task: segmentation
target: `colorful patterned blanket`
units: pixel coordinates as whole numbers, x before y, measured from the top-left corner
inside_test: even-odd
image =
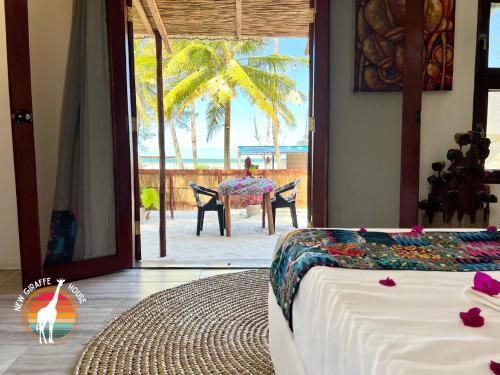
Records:
[[[500,232],[483,231],[479,232],[412,232],[398,233],[368,232],[328,229],[302,229],[289,232],[284,239],[275,256],[271,269],[271,283],[276,299],[292,330],[292,305],[294,296],[298,289],[302,278],[312,267],[321,266],[360,269],[412,270],[425,271],[485,271],[500,270]]]

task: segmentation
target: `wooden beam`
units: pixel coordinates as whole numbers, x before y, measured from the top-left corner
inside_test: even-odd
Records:
[[[163,94],[163,75],[162,52],[162,38],[159,32],[155,30],[156,62],[157,67],[156,71],[157,77],[157,102],[158,124],[159,160],[159,194],[160,200],[159,217],[160,257],[166,257],[166,206],[165,197],[166,189],[165,162],[165,140],[164,117]]]
[[[133,4],[133,6],[136,10],[141,21],[141,22],[146,30],[146,31],[150,36],[154,36],[153,28],[152,27],[147,16],[140,0],[132,0]]]
[[[235,35],[237,40],[239,40],[241,36],[241,24],[242,18],[241,20],[242,6],[242,0],[235,0],[235,6],[236,10],[235,15]]]
[[[420,157],[420,138],[421,124],[420,119],[422,99],[423,79],[422,71],[423,67],[424,36],[423,31],[425,14],[424,5],[425,0],[406,1],[405,10],[406,17],[404,34],[405,38],[404,74],[402,120],[401,161],[400,200],[400,217],[399,224],[401,228],[407,228],[418,224],[419,177]]]
[[[158,31],[164,43],[167,52],[170,54],[173,52],[164,24],[156,4],[155,0],[146,0],[147,3],[153,18],[156,28]]]

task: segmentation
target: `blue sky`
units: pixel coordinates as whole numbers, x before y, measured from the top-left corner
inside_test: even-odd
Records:
[[[254,115],[257,122],[262,141],[261,144],[271,144],[272,138],[267,142],[265,140],[267,119],[256,107],[252,106],[244,96],[240,94],[232,101],[231,122],[231,155],[236,156],[235,150],[238,145],[259,145],[254,136]],[[223,132],[222,128],[208,143],[205,119],[205,112],[206,106],[203,100],[198,100],[196,104],[197,118],[197,130],[198,158],[223,158]],[[297,125],[293,130],[283,125],[280,137],[280,145],[295,145],[303,138],[306,131],[308,111],[308,98],[299,106],[290,103],[290,108],[295,116]],[[307,43],[307,38],[279,38],[279,54],[301,57],[309,57],[304,54]],[[307,65],[288,72],[289,76],[296,81],[297,89],[308,95],[309,85],[309,73]],[[177,134],[183,158],[189,159],[192,157],[190,132],[177,128]],[[143,142],[147,149],[141,155],[158,155],[157,139],[155,137]],[[166,155],[174,155],[173,151],[170,133],[166,128]],[[262,50],[262,55],[273,53],[273,40],[269,39],[268,48]]]
[[[492,7],[490,19],[489,48],[488,65],[491,67],[500,67],[500,14],[499,10],[500,6],[497,4],[493,4]]]

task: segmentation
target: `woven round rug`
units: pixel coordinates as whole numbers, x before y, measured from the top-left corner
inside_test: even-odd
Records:
[[[75,369],[75,374],[226,374],[270,375],[274,373],[268,347],[268,312],[267,303],[269,270],[253,270],[210,277],[154,294],[146,298],[112,321],[87,344]]]

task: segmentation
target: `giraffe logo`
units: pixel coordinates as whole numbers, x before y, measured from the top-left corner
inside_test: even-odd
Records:
[[[48,343],[53,345],[53,330],[57,317],[57,305],[61,287],[65,280],[63,279],[57,279],[58,284],[56,290],[51,299],[45,307],[43,307],[38,310],[36,320],[37,318],[36,329],[39,334],[39,341],[41,345],[43,336],[44,343],[47,344],[47,341],[45,335],[45,328],[48,323],[49,334],[49,338]]]
[[[24,289],[23,294],[19,295],[14,306],[14,310],[22,312],[22,319],[26,330],[36,338],[41,345],[53,344],[67,337],[70,332],[74,329],[77,321],[77,307],[86,301],[82,292],[73,284],[66,285],[64,279],[57,279],[57,284],[51,285],[49,277],[48,279],[41,279]]]

